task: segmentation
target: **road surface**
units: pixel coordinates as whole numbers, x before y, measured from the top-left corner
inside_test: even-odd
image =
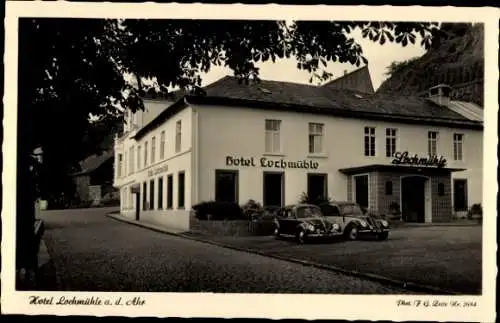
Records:
[[[118,291],[141,292],[196,292],[261,293],[331,293],[352,294],[405,293],[405,291],[370,281],[262,256],[228,249],[154,231],[117,221],[106,216],[110,209],[105,208],[45,211],[40,216],[46,223],[45,241],[57,273],[59,283],[53,289],[69,291]]]

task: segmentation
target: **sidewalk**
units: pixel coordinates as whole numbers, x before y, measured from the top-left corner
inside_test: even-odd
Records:
[[[441,239],[435,239],[443,235],[439,225],[425,230],[393,230],[388,241],[381,242],[373,241],[337,242],[329,244],[314,244],[298,245],[290,241],[275,239],[271,236],[234,237],[230,236],[209,236],[202,233],[168,229],[157,225],[131,220],[117,214],[108,214],[111,218],[153,230],[222,247],[261,255],[307,266],[311,266],[344,274],[405,288],[412,291],[434,294],[447,294],[478,293],[481,289],[481,272],[480,253],[481,240],[471,242],[466,240],[460,243],[455,239],[449,244],[440,243]],[[475,230],[475,236],[480,233],[480,226],[462,226],[456,230]],[[457,248],[463,250],[467,250],[457,254]],[[474,262],[479,254],[479,264]],[[463,265],[471,261],[473,265]]]

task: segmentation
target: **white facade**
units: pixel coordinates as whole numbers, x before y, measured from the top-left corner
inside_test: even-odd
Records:
[[[345,168],[373,165],[390,165],[394,157],[386,157],[387,141],[389,139],[391,153],[408,151],[410,155],[428,156],[430,149],[447,160],[446,168],[465,169],[451,174],[452,179],[466,179],[466,206],[482,202],[482,130],[478,130],[386,122],[303,113],[265,110],[242,107],[203,105],[188,105],[137,141],[132,138],[138,129],[146,124],[140,122],[149,121],[170,105],[170,102],[145,100],[147,112],[140,112],[131,117],[139,126],[130,128],[130,132],[115,143],[116,157],[115,186],[122,190],[121,213],[129,218],[137,218],[136,195],[132,193],[132,187],[140,187],[138,219],[157,223],[174,228],[189,229],[189,209],[198,202],[216,200],[216,172],[221,171],[232,171],[237,173],[236,199],[241,205],[251,199],[264,204],[264,172],[283,173],[283,193],[281,205],[297,203],[302,193],[307,191],[309,174],[325,174],[327,179],[326,191],[328,196],[335,200],[350,200],[354,188],[350,187],[353,177],[338,171]],[[286,163],[303,161],[317,168],[281,168],[281,160]],[[374,128],[367,133],[374,139],[374,152],[372,157],[371,147],[365,153],[365,127]],[[426,222],[432,221],[432,205],[426,202]],[[372,189],[369,208],[375,209],[379,207],[372,194],[381,194]],[[309,153],[310,141],[321,147],[318,152]],[[430,180],[426,184],[426,200],[430,199]],[[246,159],[248,165],[237,165],[233,160]],[[154,162],[152,154],[152,137],[156,138]],[[150,199],[152,179],[154,184],[154,196],[152,206]],[[179,174],[184,174],[184,185],[179,185]],[[165,147],[161,148],[162,131],[165,133]],[[160,177],[163,181],[160,197],[159,190]],[[270,162],[278,162],[277,166],[268,167]],[[179,204],[183,189],[184,203]],[[179,121],[180,125],[180,146],[176,141],[179,137]],[[169,175],[172,179],[172,186],[168,187]],[[450,186],[453,204],[453,182]],[[167,205],[171,193],[172,205]],[[391,138],[395,138],[395,147],[392,146]],[[143,156],[147,145],[147,157]],[[316,135],[315,139],[310,139],[310,135]]]

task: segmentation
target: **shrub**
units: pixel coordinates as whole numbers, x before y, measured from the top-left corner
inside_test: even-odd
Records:
[[[251,199],[241,207],[242,209],[243,214],[244,218],[250,220],[250,221],[256,218],[258,218],[264,213],[264,209],[259,203],[254,200]]]
[[[206,202],[202,202],[192,207],[196,212],[196,218],[200,220],[239,220],[244,219],[243,212],[241,208],[237,203],[231,202],[211,201]]]
[[[474,204],[473,204],[468,213],[468,218],[471,219],[475,218],[480,219],[482,219],[483,212],[482,207],[482,205],[478,203]]]
[[[300,197],[299,202],[299,203],[303,204],[307,204],[320,205],[326,203],[331,203],[331,201],[332,201],[330,197],[322,197],[324,196],[317,197],[313,197],[308,195],[307,193],[303,192]]]
[[[394,201],[389,205],[389,209],[388,214],[390,220],[400,220],[401,218],[401,212],[399,203],[398,203]]]

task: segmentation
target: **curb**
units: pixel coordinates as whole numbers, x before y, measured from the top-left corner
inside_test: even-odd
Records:
[[[461,293],[426,285],[403,281],[382,276],[376,274],[364,273],[358,271],[341,268],[336,266],[323,264],[312,261],[305,260],[277,255],[247,248],[238,247],[201,238],[182,233],[177,233],[169,231],[162,227],[127,219],[117,214],[108,214],[107,216],[115,220],[131,224],[158,232],[187,239],[238,251],[260,255],[265,257],[272,258],[302,265],[330,271],[359,278],[366,279],[388,285],[405,289],[410,291],[430,293],[436,295],[462,295]]]

